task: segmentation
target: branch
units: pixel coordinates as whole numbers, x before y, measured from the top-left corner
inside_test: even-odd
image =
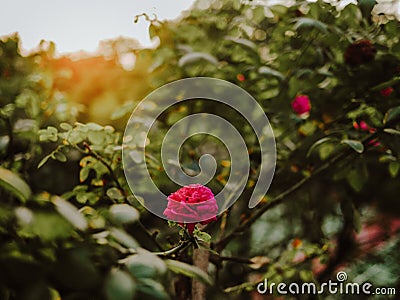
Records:
[[[181,252],[179,251],[186,249],[191,243],[192,245],[191,241],[185,240],[187,241],[182,241],[175,247],[166,251],[160,252],[153,252],[153,254],[164,257],[174,257],[176,253]]]
[[[163,251],[164,251],[164,249],[158,242],[155,235],[150,233],[140,220],[139,219],[137,223],[140,228],[145,234],[148,238],[150,240],[151,240],[158,249],[158,250]]]
[[[210,255],[210,254],[207,249],[199,248],[193,250],[193,256],[192,254],[193,261],[193,265],[195,266],[206,273],[207,273],[209,263]],[[201,300],[206,299],[206,295],[207,289],[205,284],[199,280],[194,278],[192,280],[192,300]]]
[[[224,293],[229,294],[236,294],[241,292],[244,290],[254,290],[258,283],[259,283],[266,278],[265,275],[260,280],[247,282],[234,286],[230,287],[224,289]],[[306,263],[307,263],[316,257],[318,257],[315,255],[310,255],[304,260],[300,262],[295,263],[290,266],[295,267],[295,269],[299,269],[299,265],[300,266]],[[271,277],[275,276],[277,274],[277,270],[275,269],[273,274],[269,276]]]
[[[268,210],[275,207],[280,204],[284,202],[287,198],[289,196],[311,181],[333,165],[337,162],[354,154],[354,151],[349,148],[343,151],[326,162],[313,172],[311,176],[302,179],[283,192],[277,196],[272,200],[261,206],[255,214],[254,214],[242,224],[237,227],[229,234],[224,238],[223,238],[215,244],[215,248],[219,251],[226,247],[227,244],[232,240],[243,233],[246,230],[253,224]],[[366,149],[372,145],[367,144],[373,140],[385,130],[383,129],[390,127],[398,122],[400,118],[396,118],[385,124],[385,126],[379,128],[373,133],[368,136],[361,141]]]
[[[90,145],[85,142],[83,144],[85,149],[86,149],[88,154],[93,157],[100,161],[108,170],[110,174],[110,175],[117,186],[117,187],[125,196],[125,192],[118,180],[117,176],[115,175],[114,171],[111,166],[108,162],[104,160],[104,158],[90,148]]]

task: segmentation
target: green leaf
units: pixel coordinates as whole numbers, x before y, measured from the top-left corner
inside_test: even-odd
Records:
[[[179,67],[183,67],[189,64],[203,60],[204,60],[212,64],[216,65],[218,64],[218,60],[213,56],[207,53],[201,52],[193,52],[191,53],[185,54],[185,55],[181,57],[178,63]]]
[[[380,163],[385,163],[396,162],[397,160],[397,158],[395,156],[391,155],[384,155],[380,157],[379,160]]]
[[[280,72],[269,67],[265,66],[262,66],[258,69],[258,73],[264,75],[272,76],[277,78],[281,80],[284,80],[285,78],[285,76]]]
[[[128,248],[135,249],[138,247],[138,244],[135,239],[123,230],[116,228],[111,228],[110,231],[110,235],[119,243],[124,246]]]
[[[4,168],[0,167],[0,186],[1,186],[5,189],[24,202],[28,200],[30,198],[31,194],[31,190],[27,183],[16,174],[9,170]]]
[[[400,115],[400,106],[398,106],[393,108],[392,108],[388,110],[385,116],[383,123],[385,124],[392,121],[393,120],[397,119]]]
[[[87,166],[84,167],[80,170],[79,175],[80,182],[84,182],[88,177],[90,173],[90,170],[91,168]]]
[[[88,138],[91,144],[96,145],[100,145],[104,144],[105,139],[105,135],[104,132],[100,131],[89,131],[88,134]]]
[[[52,142],[56,142],[58,139],[58,132],[56,128],[51,126],[50,125],[47,129],[43,129],[39,130],[38,135],[39,133],[39,141],[44,142],[50,141]]]
[[[198,279],[203,282],[209,285],[212,285],[212,281],[210,277],[207,273],[200,269],[192,265],[187,264],[179,261],[167,259],[165,262],[167,266],[167,268],[173,272],[178,274],[182,274],[189,277]]]
[[[300,131],[303,135],[308,136],[312,135],[317,129],[317,128],[313,122],[309,121],[303,124],[299,127],[299,133]]]
[[[132,300],[134,296],[136,288],[136,285],[131,277],[125,272],[121,270],[114,268],[110,272],[106,280],[105,285],[106,294],[108,300]]]
[[[149,296],[151,300],[152,299],[169,299],[169,297],[164,288],[160,283],[156,281],[151,279],[146,278],[140,280],[140,284],[137,287],[137,291],[144,294]]]
[[[15,109],[15,105],[13,103],[9,103],[0,109],[0,116],[4,117],[5,118],[10,118],[12,115]]]
[[[50,155],[45,156],[39,163],[37,167],[38,169],[42,167],[51,157],[52,159],[52,154],[48,154]]]
[[[386,128],[385,127],[384,132],[395,135],[400,135],[400,131],[392,128]]]
[[[56,160],[62,162],[66,162],[67,160],[67,158],[64,153],[60,152],[61,151],[57,151],[53,153],[52,157]]]
[[[76,228],[81,230],[85,230],[87,227],[87,222],[85,218],[84,217],[75,206],[60,197],[56,196],[52,198],[52,201],[56,207],[57,211]]]
[[[48,136],[48,140],[53,141],[51,142],[56,142],[58,139],[57,135],[58,131],[57,128],[56,128],[52,126],[48,126],[47,131]]]
[[[74,131],[69,132],[67,139],[70,144],[78,144],[82,142],[85,139],[86,135],[86,134],[77,130],[72,130]]]
[[[368,177],[368,173],[365,167],[358,167],[354,169],[351,169],[348,173],[346,177],[348,182],[353,189],[354,191],[359,192],[361,191],[367,181]]]
[[[88,132],[91,131],[98,131],[103,130],[103,126],[102,126],[98,124],[93,122],[90,122],[85,125],[84,126],[84,130]]]
[[[315,142],[309,149],[306,156],[309,157],[314,150],[319,146],[327,142],[337,140],[331,137],[325,137]]]
[[[113,188],[108,189],[106,193],[109,198],[115,200],[119,200],[124,199],[124,195],[122,193],[118,188],[114,187],[111,187]]]
[[[206,243],[209,243],[211,240],[211,235],[210,235],[206,232],[201,231],[197,230],[194,232],[194,236],[198,238],[200,240]]]
[[[326,143],[320,147],[319,150],[319,155],[321,160],[325,160],[331,156],[335,151],[335,147],[334,145],[329,143]]]
[[[66,131],[72,130],[73,127],[71,127],[73,126],[67,123],[63,122],[60,124],[60,128]]]
[[[284,16],[288,11],[288,7],[286,6],[277,4],[270,7],[271,12],[275,15],[278,16]]]
[[[87,200],[88,202],[88,197],[86,193],[78,193],[76,196],[76,200],[77,202],[82,204],[86,204]]]
[[[55,212],[50,213],[48,212],[32,212],[32,214],[29,213],[29,210],[21,208],[17,208],[15,212],[18,222],[20,229],[18,233],[20,237],[38,237],[44,241],[51,241],[56,239],[60,239],[69,237],[73,232],[73,228],[71,224],[61,216]]]
[[[369,21],[371,20],[371,14],[372,10],[376,3],[376,1],[374,0],[358,0],[358,5],[362,13],[363,17]]]
[[[113,219],[118,222],[123,224],[132,223],[138,221],[140,216],[138,210],[131,206],[127,204],[115,204],[110,207],[110,212]]]
[[[341,141],[342,144],[345,144],[349,146],[358,153],[362,153],[364,150],[364,146],[360,141],[354,140],[350,140],[346,139]]]
[[[392,178],[396,177],[399,171],[400,167],[400,163],[396,161],[397,162],[390,162],[388,166],[388,167],[389,172]]]
[[[303,269],[299,273],[300,279],[304,282],[314,282],[314,276],[312,271]]]
[[[225,40],[233,41],[235,43],[240,45],[245,46],[253,50],[255,50],[257,49],[257,45],[253,42],[247,39],[242,38],[238,38],[229,36],[224,38],[226,39]]]
[[[127,257],[124,262],[131,274],[136,278],[151,278],[165,273],[167,269],[166,265],[163,260],[154,254],[146,250],[140,248],[136,250],[138,253]]]
[[[297,18],[294,27],[295,30],[297,30],[305,28],[314,28],[319,30],[325,33],[328,33],[327,26],[327,25],[317,20],[309,18],[303,17],[301,18]]]

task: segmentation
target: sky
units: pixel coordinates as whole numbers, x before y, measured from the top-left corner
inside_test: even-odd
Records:
[[[151,42],[148,35],[148,23],[142,18],[135,25],[133,21],[135,15],[145,13],[151,15],[156,14],[160,20],[177,18],[183,10],[189,9],[195,0],[70,0],[41,0],[37,1],[27,0],[9,0],[3,3],[0,12],[0,37],[18,32],[22,40],[22,48],[29,50],[37,46],[42,39],[55,42],[58,53],[67,53],[83,50],[89,52],[95,51],[100,40],[124,36],[137,39],[144,46],[150,46]]]

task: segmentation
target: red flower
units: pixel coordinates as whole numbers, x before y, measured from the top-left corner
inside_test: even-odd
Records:
[[[387,88],[382,89],[380,92],[381,95],[385,97],[389,97],[394,91],[395,90],[391,87],[387,87]]]
[[[164,214],[169,220],[177,222],[182,226],[186,226],[190,234],[192,234],[196,223],[206,224],[216,220],[216,216],[218,212],[218,207],[214,195],[210,189],[200,184],[192,184],[182,188],[171,194],[168,198],[169,201],[167,207],[164,212]]]
[[[368,132],[372,133],[376,131],[376,129],[369,126],[365,121],[360,121],[358,124],[355,120],[353,123],[353,127],[358,130],[366,131],[370,131]]]
[[[303,118],[307,118],[309,115],[311,109],[311,105],[309,97],[305,95],[299,95],[295,97],[295,98],[291,103],[293,111],[299,116]]]
[[[361,40],[352,44],[347,48],[345,52],[344,57],[346,64],[353,65],[353,66],[360,65],[364,63],[366,63],[374,59],[376,54],[376,50],[375,48],[369,40]]]
[[[364,121],[360,121],[358,124],[355,120],[353,123],[353,127],[358,130],[364,131],[368,131],[370,133],[374,133],[376,130],[376,128],[371,127]],[[380,142],[375,139],[368,142],[368,145],[370,145],[374,147],[380,146],[381,145]]]
[[[244,75],[239,73],[240,74],[237,74],[236,78],[237,76],[237,80],[241,81],[239,82],[244,82],[245,80],[245,76]]]
[[[302,245],[302,241],[299,239],[297,238],[293,240],[292,243],[292,247],[295,249],[301,246]]]

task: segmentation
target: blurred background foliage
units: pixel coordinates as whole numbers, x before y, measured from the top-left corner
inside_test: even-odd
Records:
[[[185,299],[190,297],[189,276],[208,282],[207,293],[209,299],[259,299],[254,286],[265,277],[272,282],[323,282],[335,277],[337,270],[345,270],[353,282],[369,281],[375,285],[400,288],[399,238],[400,222],[399,184],[400,154],[400,25],[389,9],[383,13],[368,0],[344,6],[339,2],[294,2],[289,5],[265,6],[261,1],[211,0],[198,2],[177,21],[162,21],[143,15],[150,23],[149,34],[158,43],[154,49],[143,49],[133,40],[119,38],[103,42],[99,54],[85,57],[57,56],[54,43],[43,41],[35,52],[24,56],[20,55],[18,35],[2,38],[0,45],[0,299]],[[256,180],[260,159],[258,143],[248,124],[233,111],[206,101],[178,103],[161,116],[152,134],[149,149],[155,153],[148,161],[150,172],[164,192],[172,192],[176,188],[164,174],[157,151],[168,128],[184,116],[199,111],[218,113],[237,127],[245,138],[251,160],[251,170],[246,189],[236,204],[203,230],[211,235],[209,275],[192,266],[187,252],[177,251],[171,255],[165,251],[180,245],[178,229],[169,227],[166,221],[149,214],[131,194],[124,177],[121,159],[121,146],[124,127],[134,107],[145,95],[161,85],[183,77],[207,76],[227,80],[247,90],[263,107],[275,132],[278,159],[275,176],[268,194],[258,208],[248,210],[247,201]],[[193,138],[186,143],[181,154],[182,166],[188,174],[196,174],[198,159],[204,153],[214,154],[219,164],[216,176],[209,185],[215,193],[225,184],[229,175],[229,158],[216,140],[206,138]],[[293,112],[291,103],[297,95],[307,95],[312,103],[309,117],[300,117]]]

